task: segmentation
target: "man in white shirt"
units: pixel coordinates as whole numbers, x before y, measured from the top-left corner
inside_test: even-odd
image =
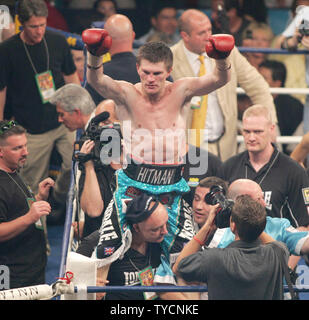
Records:
[[[243,57],[235,47],[231,54],[231,72],[232,76],[231,81],[224,86],[209,94],[207,103],[208,107],[203,141],[200,147],[204,148],[218,156],[224,161],[236,153],[237,149],[236,135],[237,137],[237,100],[236,89],[238,84],[243,88],[254,104],[258,103],[262,103],[270,109],[275,119],[277,119],[274,103],[267,83],[254,67],[251,66],[244,56]],[[198,77],[200,66],[199,56],[203,55],[205,64],[206,74],[212,71],[214,67],[211,60],[205,53],[205,44],[212,32],[212,27],[209,19],[203,12],[193,9],[187,9],[181,16],[179,20],[180,35],[183,39],[171,48],[174,58],[173,69],[171,75],[174,80],[184,77]],[[191,102],[191,108],[188,109],[187,128],[191,128],[191,121],[193,111],[200,102],[201,97],[194,97]]]

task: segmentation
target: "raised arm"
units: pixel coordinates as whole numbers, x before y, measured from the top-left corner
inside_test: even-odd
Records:
[[[189,83],[189,96],[200,96],[205,95],[223,86],[230,81],[231,75],[231,64],[229,58],[230,53],[234,46],[235,42],[233,36],[226,34],[218,34],[209,37],[205,49],[208,57],[215,59],[216,63],[216,66],[212,73],[209,73],[204,76],[193,78],[191,78],[191,83]]]
[[[303,137],[301,141],[295,148],[291,154],[290,157],[296,161],[304,167],[304,162],[306,158],[309,153],[309,133],[306,133]]]
[[[87,49],[87,80],[90,85],[99,93],[106,98],[113,99],[116,103],[121,105],[124,104],[125,98],[124,93],[119,81],[116,81],[104,74],[103,65],[103,55],[108,52],[110,48],[112,43],[112,39],[109,35],[107,31],[103,29],[86,29],[82,34],[82,39]]]
[[[184,258],[201,250],[201,248],[205,243],[211,231],[214,226],[214,221],[219,204],[218,206],[218,204],[214,206],[213,205],[210,211],[207,219],[205,223],[198,232],[184,247],[178,256],[174,265],[172,269],[174,273],[178,276],[179,276],[178,271],[178,266],[181,260]]]

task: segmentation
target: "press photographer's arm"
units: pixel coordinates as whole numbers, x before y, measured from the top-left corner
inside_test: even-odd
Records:
[[[179,264],[182,259],[194,253],[198,252],[205,243],[212,229],[212,228],[216,228],[214,222],[217,212],[219,206],[218,204],[214,206],[213,206],[210,211],[207,219],[205,223],[198,232],[184,247],[178,256],[175,263],[173,267],[173,272],[177,275],[178,264]]]
[[[100,216],[103,211],[104,207],[104,203],[103,202],[101,193],[95,170],[93,161],[90,160],[84,163],[85,173],[85,179],[83,191],[81,195],[81,206],[84,212],[87,212],[88,215],[92,217],[96,217]],[[86,140],[81,148],[81,152],[85,154],[89,154],[94,147],[94,141],[90,140]]]
[[[296,10],[296,15],[292,21],[287,28],[277,40],[280,47],[283,49],[294,51],[299,47],[299,44],[301,44],[306,48],[304,49],[309,49],[309,22],[308,18],[309,14],[309,6],[301,6],[300,10]]]

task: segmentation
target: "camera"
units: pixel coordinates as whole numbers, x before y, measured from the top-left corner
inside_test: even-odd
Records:
[[[299,29],[298,29],[302,37],[305,36],[309,36],[309,21],[307,20],[302,20],[301,25],[300,23]]]
[[[94,162],[95,167],[99,167],[103,164],[109,164],[104,162],[104,159],[110,158],[108,159],[116,158],[120,156],[122,134],[120,124],[116,122],[111,124],[101,126],[100,122],[104,121],[109,118],[109,112],[103,112],[92,119],[89,124],[84,135],[79,140],[74,142],[74,148],[73,161],[79,161],[80,165],[90,160]],[[83,143],[88,140],[94,141],[94,147],[89,154],[80,153]],[[111,147],[106,148],[104,147],[111,143]],[[114,150],[119,151],[114,154],[113,153]]]
[[[218,3],[217,8],[218,20],[220,27],[222,33],[230,33],[229,21],[229,17],[227,15],[227,11],[225,7],[224,6],[224,1]]]
[[[226,198],[225,193],[223,187],[222,187],[218,185],[213,185],[210,189],[209,193],[206,194],[204,199],[206,203],[210,205],[214,205],[219,204],[219,208],[217,214],[215,218],[215,223],[218,228],[224,228],[229,227],[230,223],[230,218],[232,209],[234,202],[233,200],[229,199]]]

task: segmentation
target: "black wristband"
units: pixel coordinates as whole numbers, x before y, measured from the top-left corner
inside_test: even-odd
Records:
[[[102,64],[96,67],[90,66],[88,63],[87,66],[88,69],[92,69],[96,70],[100,68],[102,68],[100,67],[104,64]]]

